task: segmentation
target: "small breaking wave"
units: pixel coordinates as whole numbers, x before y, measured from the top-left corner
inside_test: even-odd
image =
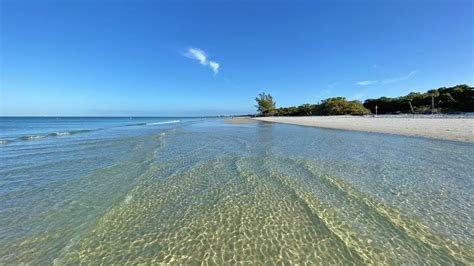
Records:
[[[171,121],[155,122],[146,123],[144,124],[148,126],[151,125],[158,125],[165,124],[178,123],[182,121],[178,120],[173,120]]]
[[[85,129],[83,130],[77,130],[61,132],[53,132],[48,134],[48,136],[63,136],[72,135],[76,134],[90,132],[94,130]]]
[[[9,143],[9,141],[7,140],[0,140],[0,145],[4,145]]]
[[[50,136],[64,136],[72,134],[69,132],[53,132],[48,134]]]
[[[144,123],[130,124],[125,126],[146,126],[161,125],[165,124],[178,123],[182,121],[180,120],[173,120],[171,121],[154,122],[148,122]]]
[[[42,135],[32,135],[22,136],[18,138],[18,140],[23,141],[37,140],[42,139],[46,137],[52,137],[67,136],[76,134],[90,132],[95,130],[88,129],[84,129],[82,130],[78,130],[59,132],[53,132]],[[0,144],[4,144],[5,143],[0,143]]]
[[[32,140],[37,140],[41,139],[45,137],[44,135],[31,135],[27,136],[23,136],[19,137],[19,140],[27,141]]]

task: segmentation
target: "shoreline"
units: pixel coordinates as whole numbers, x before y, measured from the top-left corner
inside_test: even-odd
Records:
[[[369,117],[347,116],[306,116],[304,117],[265,117],[253,118],[256,120],[266,122],[280,123],[325,128],[346,130],[392,134],[416,137],[425,137],[427,138],[474,143],[474,119],[468,118],[447,118],[431,117],[427,118],[389,117]]]

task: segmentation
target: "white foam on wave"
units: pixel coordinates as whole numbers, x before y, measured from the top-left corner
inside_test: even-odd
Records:
[[[72,133],[68,132],[54,132],[49,134],[52,136],[64,136],[69,135]]]
[[[45,137],[44,135],[34,135],[30,136],[23,136],[18,139],[22,140],[36,140],[41,139]]]
[[[0,140],[0,145],[6,144],[9,142],[6,140]]]
[[[145,123],[145,125],[160,125],[164,124],[177,123],[182,122],[179,120],[171,120],[173,121],[169,121],[157,122]]]

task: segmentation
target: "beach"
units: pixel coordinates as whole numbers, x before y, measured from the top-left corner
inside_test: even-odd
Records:
[[[254,118],[260,121],[280,123],[326,128],[348,130],[393,134],[457,141],[470,142],[474,142],[474,119],[470,118],[465,118],[423,117],[382,117],[384,116],[374,117],[342,116],[307,116],[305,117],[266,117]]]

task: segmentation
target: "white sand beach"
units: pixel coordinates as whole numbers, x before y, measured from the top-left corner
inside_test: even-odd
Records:
[[[260,121],[281,123],[337,129],[362,131],[384,133],[412,136],[417,136],[440,139],[469,142],[474,142],[474,119],[470,118],[420,117],[411,118],[409,117],[384,117],[382,116],[376,117],[336,116],[310,116],[306,117],[268,117],[254,118]]]

